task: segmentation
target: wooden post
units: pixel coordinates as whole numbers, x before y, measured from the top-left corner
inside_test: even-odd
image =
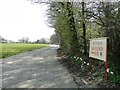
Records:
[[[106,46],[106,80],[108,80],[108,71],[109,73],[108,64],[108,41],[107,39]]]
[[[90,71],[92,74],[92,58],[90,56]]]

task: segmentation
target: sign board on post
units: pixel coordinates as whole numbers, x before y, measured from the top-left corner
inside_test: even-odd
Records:
[[[92,73],[92,58],[95,58],[106,62],[106,80],[108,80],[108,55],[107,42],[108,37],[101,37],[103,38],[98,38],[90,39],[90,47],[89,51],[90,63],[90,70]]]
[[[105,37],[106,38],[102,37],[104,38],[98,38],[90,39],[90,44],[89,57],[95,58],[101,60],[106,61],[106,52],[107,48],[106,44],[107,42],[107,38]]]

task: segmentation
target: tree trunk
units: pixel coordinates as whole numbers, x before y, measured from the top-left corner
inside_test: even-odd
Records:
[[[74,15],[72,10],[72,6],[71,2],[67,2],[68,18],[69,17],[68,23],[70,30],[71,39],[70,40],[70,53],[73,55],[78,55],[79,53],[79,46],[77,34],[77,31],[75,27]]]
[[[82,19],[83,31],[83,44],[84,50],[84,54],[87,55],[87,50],[86,37],[86,29],[84,16],[84,2],[82,2],[82,17],[83,15]]]

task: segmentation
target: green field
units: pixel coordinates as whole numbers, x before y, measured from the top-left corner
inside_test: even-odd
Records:
[[[0,58],[5,58],[10,56],[15,55],[19,53],[33,50],[42,48],[43,47],[49,46],[46,44],[12,44],[4,43],[6,44],[1,44],[0,49],[0,54],[1,52]]]

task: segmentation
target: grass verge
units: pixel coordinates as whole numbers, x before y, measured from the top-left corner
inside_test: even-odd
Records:
[[[4,43],[6,44],[1,44],[2,49],[0,50],[1,52],[0,58],[4,58],[14,55],[24,52],[28,51],[32,51],[33,50],[42,48],[48,46],[47,44],[12,44]]]

